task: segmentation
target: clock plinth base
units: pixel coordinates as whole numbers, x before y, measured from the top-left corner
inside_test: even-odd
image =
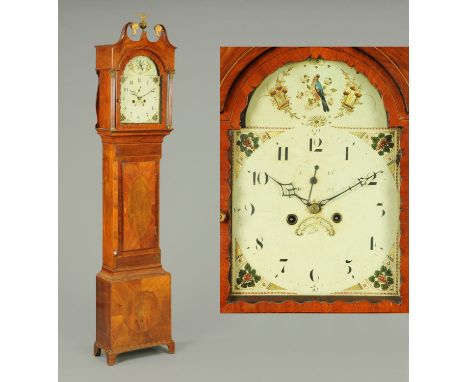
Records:
[[[97,343],[94,344],[94,356],[101,356],[101,349],[105,352],[107,364],[112,367],[116,362],[118,355],[123,353],[141,349],[153,347],[157,346],[166,345],[168,349],[169,354],[175,354],[175,342],[171,340],[166,342],[157,342],[153,344],[146,344],[141,347],[132,347],[125,349],[121,349],[117,351],[110,350],[106,350],[103,348],[98,347]]]
[[[97,304],[96,309],[96,322],[97,326],[96,339],[94,346],[94,355],[99,357],[102,349],[106,354],[108,365],[113,365],[118,354],[130,351],[162,345],[167,345],[169,353],[174,353],[175,347],[171,334],[171,310],[170,291],[171,275],[160,267],[137,270],[117,272],[113,272],[103,269],[96,277]]]

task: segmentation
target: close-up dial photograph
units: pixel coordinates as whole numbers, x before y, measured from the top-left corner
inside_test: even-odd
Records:
[[[399,313],[408,311],[409,257],[408,245],[409,123],[407,68],[409,51],[407,47],[220,47],[221,62],[226,74],[221,79],[220,147],[221,169],[220,231],[221,235],[220,311],[226,313],[310,312]]]

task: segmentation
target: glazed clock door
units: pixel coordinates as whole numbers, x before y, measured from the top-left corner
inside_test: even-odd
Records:
[[[149,123],[161,123],[161,78],[158,72],[157,66],[151,58],[141,55],[132,58],[126,65],[123,74],[120,78],[120,121],[122,124]]]
[[[222,80],[232,81],[230,91],[221,89],[221,95],[226,94],[221,124],[221,148],[228,151],[227,159],[222,159],[221,180],[229,184],[220,203],[230,209],[221,214],[222,310],[230,312],[309,311],[402,311],[402,298],[407,296],[406,267],[402,274],[402,244],[407,241],[406,231],[402,240],[402,226],[406,221],[407,195],[401,193],[407,186],[407,163],[402,148],[407,146],[407,133],[402,126],[392,124],[405,118],[396,116],[394,102],[397,92],[390,80],[383,81],[379,76],[388,76],[355,49],[331,48],[251,48],[259,50],[259,56],[230,79],[231,74],[249,52],[243,52],[236,61],[232,52],[225,56],[234,61]],[[229,259],[226,265],[224,252]]]

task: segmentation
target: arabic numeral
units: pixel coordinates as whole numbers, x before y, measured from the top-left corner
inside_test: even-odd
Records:
[[[255,172],[257,171],[250,172],[250,171],[248,172],[252,174],[252,181],[253,185],[265,185],[268,183],[269,177],[267,173],[263,172]]]
[[[309,151],[312,152],[321,152],[324,150],[321,148],[322,142],[323,142],[321,138],[315,138],[317,139],[311,138],[309,140]]]
[[[288,159],[288,151],[289,151],[288,147],[280,147],[282,146],[278,147],[278,160],[281,161],[283,159],[287,161]]]

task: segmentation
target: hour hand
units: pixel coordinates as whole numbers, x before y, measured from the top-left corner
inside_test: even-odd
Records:
[[[292,184],[294,183],[283,183],[275,179],[275,178],[268,174],[269,178],[271,179],[281,187],[282,195],[282,196],[287,197],[294,197],[298,198],[301,202],[307,206],[311,205],[310,204],[308,200],[304,198],[303,198],[296,193],[297,188]]]

